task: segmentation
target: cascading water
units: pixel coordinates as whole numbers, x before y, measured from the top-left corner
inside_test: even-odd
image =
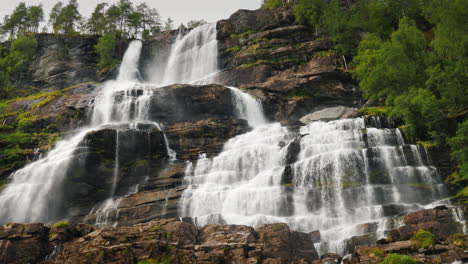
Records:
[[[252,225],[281,222],[288,223],[294,230],[309,231],[320,230],[323,242],[317,245],[320,252],[346,253],[346,239],[362,233],[360,224],[372,223],[383,224],[382,220],[393,207],[400,213],[423,209],[423,205],[440,199],[445,196],[443,184],[439,181],[436,169],[427,165],[427,158],[420,155],[420,151],[416,146],[404,144],[399,129],[386,129],[366,128],[363,118],[327,122],[315,122],[301,128],[300,150],[297,156],[297,161],[287,167],[285,156],[288,151],[288,144],[281,142],[290,142],[296,137],[278,124],[263,125],[246,134],[237,136],[226,143],[222,153],[213,159],[200,159],[194,167],[188,171],[186,178],[189,187],[182,197],[181,215],[194,217],[198,225],[219,223]],[[284,176],[288,170],[292,175],[292,182],[285,182]]]
[[[44,157],[15,172],[11,177],[12,181],[0,194],[0,223],[15,222],[48,222],[56,220],[61,200],[60,189],[63,181],[67,174],[68,167],[83,146],[80,144],[90,131],[97,130],[106,125],[126,123],[148,122],[148,110],[151,91],[139,82],[138,63],[142,45],[141,41],[132,41],[123,59],[117,80],[106,82],[95,100],[92,116],[91,126],[83,128],[72,137],[62,140]],[[112,190],[109,196],[109,200],[105,202],[107,208],[113,208],[109,201],[113,201],[118,177],[118,156],[116,155],[116,161]],[[134,96],[137,90],[143,91],[143,96]]]
[[[218,70],[218,43],[216,37],[217,33],[215,24],[208,24],[194,28],[188,33],[185,31],[180,31],[172,47],[168,58],[164,67],[160,67],[159,74],[155,74],[151,82],[160,86],[164,86],[177,83],[190,83],[205,84],[212,83],[211,78]]]
[[[288,223],[294,230],[307,231],[321,230],[322,242],[316,245],[320,252],[346,253],[346,239],[363,233],[361,224],[374,223],[377,227],[375,231],[382,231],[391,224],[384,218],[392,215],[392,209],[402,213],[419,209],[444,197],[444,187],[438,177],[437,170],[429,165],[428,157],[418,146],[405,144],[399,129],[383,129],[380,119],[371,119],[372,125],[366,125],[363,118],[327,122],[315,122],[301,128],[299,133],[294,133],[277,123],[268,124],[259,103],[253,98],[235,88],[231,88],[236,102],[238,117],[247,120],[254,129],[250,132],[231,139],[224,146],[222,153],[211,159],[201,156],[195,164],[187,167],[185,182],[188,186],[181,199],[179,215],[193,217],[198,225],[221,223],[252,225],[281,222]],[[180,59],[182,65],[197,54],[184,54]],[[177,47],[187,50],[194,46],[181,41]],[[213,48],[213,55],[217,52],[211,45],[211,40],[197,46]],[[213,63],[203,62],[208,65],[215,65],[215,59]],[[291,154],[295,149],[298,153]]]

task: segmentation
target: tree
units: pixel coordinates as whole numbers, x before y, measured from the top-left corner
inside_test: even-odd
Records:
[[[326,4],[324,0],[299,0],[297,4],[294,8],[294,12],[296,19],[300,24],[304,24],[316,27],[315,28],[316,35],[318,35],[318,30],[320,26],[321,18]]]
[[[68,4],[61,10],[59,17],[59,28],[62,29],[65,34],[71,34],[76,32],[76,29],[80,20],[81,20],[81,16],[78,10],[78,5],[77,0],[70,0]]]
[[[36,39],[31,37],[25,36],[21,36],[11,42],[10,50],[4,57],[0,58],[0,85],[2,89],[0,91],[0,98],[8,97],[12,86],[12,81],[16,82],[20,82],[22,80],[24,73],[29,67],[29,65],[32,61],[36,52],[37,44]]]
[[[99,38],[98,42],[95,46],[96,51],[99,56],[99,63],[102,69],[113,64],[113,57],[112,55],[115,47],[116,39],[115,41],[115,36],[112,34],[108,34]]]
[[[53,31],[57,34],[60,29],[60,16],[62,12],[63,7],[63,3],[59,1],[59,2],[56,3],[51,10],[49,17],[49,23],[52,27]]]
[[[131,13],[129,17],[129,26],[133,31],[133,37],[137,37],[139,34],[140,29],[142,28],[143,14],[137,11],[135,11]]]
[[[31,6],[28,8],[27,23],[30,32],[38,33],[39,29],[40,22],[44,21],[44,13],[43,9],[42,4],[35,6]]]
[[[164,30],[169,31],[173,29],[173,20],[169,17],[166,21],[165,23]]]
[[[123,36],[128,36],[129,31],[129,27],[130,15],[131,15],[133,11],[133,7],[132,3],[128,0],[120,0],[118,4],[118,7],[120,11],[120,31]]]
[[[106,3],[99,3],[95,8],[93,12],[87,22],[87,30],[92,34],[103,35],[106,31],[108,22],[105,15],[105,8],[109,5]]]
[[[262,4],[262,8],[275,8],[284,7],[288,6],[288,1],[286,0],[263,0]]]
[[[204,20],[190,20],[187,24],[187,28],[188,28],[192,29],[197,27],[200,26],[207,24],[208,23]]]
[[[425,71],[427,62],[426,58],[428,55],[426,51],[427,47],[427,43],[422,32],[416,28],[414,21],[404,18],[400,23],[399,29],[391,35],[391,40],[384,42],[377,36],[373,34],[368,34],[362,41],[358,49],[358,55],[353,59],[356,66],[354,73],[359,82],[360,88],[365,92],[366,96],[373,99],[386,98],[390,105],[396,97],[408,91],[410,87],[424,87],[424,83],[426,76]]]
[[[322,20],[324,28],[334,42],[337,53],[343,55],[354,55],[356,48],[359,43],[358,33],[359,27],[358,25],[359,21],[356,8],[355,7],[347,8],[342,5],[340,0],[332,0],[329,5],[326,6],[323,12]]]
[[[154,34],[161,31],[161,25],[159,12],[155,9],[153,8],[149,8],[147,4],[145,3],[141,3],[143,4],[138,5],[136,9],[142,14],[141,24],[142,30],[142,35],[143,39],[148,39],[151,34],[155,35]]]
[[[115,5],[113,5],[109,7],[106,12],[107,22],[108,23],[107,32],[111,33],[115,35],[121,35],[121,32],[117,30],[117,25],[119,24],[121,15],[121,12],[119,7]]]
[[[4,30],[9,32],[10,36],[14,36],[19,33],[25,32],[27,29],[27,24],[28,8],[27,8],[25,3],[24,2],[20,2],[16,8],[14,10],[10,16],[5,16],[5,21],[3,27]]]

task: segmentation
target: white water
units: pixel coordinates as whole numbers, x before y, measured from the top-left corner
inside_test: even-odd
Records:
[[[164,67],[160,67],[159,73],[149,80],[159,86],[164,86],[179,83],[190,84],[188,83],[207,84],[212,83],[211,77],[218,71],[218,43],[216,37],[216,28],[215,24],[208,24],[195,28],[188,33],[184,31],[180,31],[173,45],[172,45],[170,54]]]
[[[80,129],[74,136],[62,140],[44,157],[15,172],[11,177],[11,182],[0,194],[0,223],[15,222],[48,222],[56,220],[61,201],[60,191],[69,166],[76,154],[78,154],[84,138],[90,131],[97,130],[106,125],[122,123],[143,122],[148,122],[148,109],[151,92],[138,82],[138,63],[142,45],[140,41],[135,41],[130,44],[122,62],[117,81],[110,81],[104,84],[102,89],[95,100],[92,118],[91,126]],[[115,170],[113,176],[113,181],[109,197],[110,201],[114,196],[118,179],[118,151],[116,151]],[[143,95],[138,97],[133,96],[137,89],[143,89]],[[121,95],[117,101],[116,93]],[[104,203],[109,205],[109,200]]]
[[[181,199],[179,211],[180,217],[191,216],[198,225],[219,223],[252,225],[281,222],[288,223],[294,230],[307,231],[320,230],[324,241],[316,245],[320,252],[334,252],[342,254],[346,253],[346,240],[352,236],[364,233],[360,224],[376,222],[378,234],[383,235],[385,229],[398,227],[401,223],[386,219],[386,208],[396,207],[399,213],[420,209],[444,197],[444,189],[438,178],[437,170],[429,165],[428,157],[423,158],[418,147],[405,144],[399,130],[382,128],[381,119],[370,120],[374,128],[366,128],[363,119],[342,120],[330,122],[316,122],[300,128],[300,148],[295,164],[286,164],[289,147],[298,135],[289,131],[278,123],[268,124],[259,103],[249,95],[232,87],[238,117],[247,120],[254,129],[250,132],[236,137],[228,141],[219,155],[211,159],[202,154],[197,162],[187,166],[185,182],[188,186]],[[180,38],[172,50],[167,69],[177,68],[172,73],[187,76],[197,76],[191,72],[184,74],[190,67],[199,65],[208,70],[195,78],[182,77],[191,82],[204,79],[210,72],[215,72],[216,58],[207,56],[203,62],[195,63],[199,54],[217,53],[214,37],[200,32],[211,32],[207,28]],[[292,174],[292,181],[284,186],[283,176],[289,170]],[[175,78],[168,74],[164,80]],[[198,36],[196,42],[192,36]]]

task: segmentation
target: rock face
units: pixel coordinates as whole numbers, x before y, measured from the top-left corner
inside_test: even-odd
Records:
[[[154,221],[129,227],[125,227],[106,229],[98,229],[93,232],[91,227],[85,225],[71,226],[55,228],[49,232],[49,228],[41,224],[27,225],[16,224],[11,226],[0,227],[1,232],[0,241],[0,263],[6,263],[91,263],[134,263],[145,260],[170,260],[170,263],[276,263],[311,263],[319,257],[308,234],[290,231],[286,224],[263,225],[256,229],[246,226],[234,226],[209,225],[201,228],[175,219],[168,219]],[[52,253],[54,242],[59,249]],[[61,243],[56,242],[61,237]]]
[[[218,22],[218,37],[220,41],[220,62],[223,70],[218,76],[218,82],[231,86],[242,87],[261,100],[268,115],[273,119],[286,123],[293,124],[302,117],[315,109],[320,108],[337,106],[356,107],[360,105],[360,96],[351,78],[345,69],[343,59],[333,52],[333,43],[326,39],[315,39],[314,34],[308,27],[294,24],[294,16],[291,10],[285,9],[263,9],[254,11],[241,10],[232,15],[229,19]]]
[[[209,225],[202,227],[197,227],[192,224],[175,219],[159,219],[131,226],[97,229],[89,225],[64,223],[50,228],[41,224],[12,224],[0,227],[0,263],[135,263],[146,260],[165,261],[172,263],[282,263],[313,264],[338,263],[361,263],[365,264],[380,263],[386,255],[393,253],[411,255],[420,263],[451,263],[455,261],[467,261],[468,235],[455,234],[458,230],[452,230],[437,238],[436,243],[432,248],[422,249],[415,247],[415,242],[407,238],[370,244],[356,245],[353,255],[344,259],[334,254],[323,254],[320,259],[313,245],[320,240],[319,232],[305,233],[291,231],[286,224],[271,224],[254,227],[235,225]],[[407,225],[422,224],[426,221],[435,221],[441,224],[455,221],[447,217],[451,211],[445,207],[411,213],[403,217]],[[133,200],[144,204],[148,200],[155,199],[149,194],[141,192]],[[374,230],[371,225],[363,225],[365,229]]]

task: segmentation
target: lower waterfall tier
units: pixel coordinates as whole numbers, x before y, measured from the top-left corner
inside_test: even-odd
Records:
[[[189,186],[182,196],[180,215],[192,217],[198,225],[215,224],[241,224],[254,226],[269,223],[286,223],[295,230],[307,232],[319,230],[322,238],[318,245],[321,252],[332,252],[343,254],[347,253],[346,240],[351,237],[364,234],[362,224],[376,225],[375,231],[381,236],[388,227],[385,218],[424,208],[447,197],[445,187],[423,147],[405,144],[399,129],[380,129],[366,126],[363,118],[326,122],[314,122],[300,128],[299,133],[293,133],[278,124],[273,124],[258,126],[252,131],[229,140],[225,145],[222,153],[212,159],[201,158],[193,166],[188,168],[185,180]]]

